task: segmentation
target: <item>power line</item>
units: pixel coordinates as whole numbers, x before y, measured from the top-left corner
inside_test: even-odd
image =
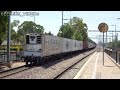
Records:
[[[88,30],[88,32],[99,32],[99,30]],[[115,32],[115,31],[111,30],[110,30],[108,31],[106,32]],[[120,32],[120,31],[116,31],[116,32],[119,32]]]
[[[70,17],[71,18],[71,16],[70,13],[68,13],[68,11],[67,12],[68,14],[69,14]],[[71,11],[70,12],[71,12]]]

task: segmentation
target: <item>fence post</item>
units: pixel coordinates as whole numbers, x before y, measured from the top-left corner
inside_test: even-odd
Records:
[[[119,63],[119,54],[117,52],[117,63]]]
[[[112,56],[115,61],[115,51],[113,51],[113,55]]]
[[[17,50],[16,52],[16,61],[17,59]]]
[[[119,55],[119,65],[120,63],[120,53]]]
[[[3,48],[4,51],[2,55],[3,60],[5,63],[5,49]]]
[[[117,51],[115,52],[116,56],[116,64],[117,62]]]

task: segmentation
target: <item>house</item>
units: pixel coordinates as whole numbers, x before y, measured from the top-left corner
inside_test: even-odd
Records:
[[[21,47],[22,49],[22,45],[19,41],[19,43],[13,43],[12,39],[10,42],[10,47],[12,48],[16,48],[17,50],[18,52]],[[4,40],[1,45],[0,47],[1,49],[5,48],[6,50],[7,46],[7,40]]]

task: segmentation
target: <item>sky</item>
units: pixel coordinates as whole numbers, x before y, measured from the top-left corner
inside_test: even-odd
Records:
[[[95,30],[99,31],[98,29],[98,25],[103,22],[108,24],[109,29],[108,30],[108,31],[113,30],[115,30],[115,26],[116,24],[116,31],[120,31],[120,19],[117,18],[120,18],[120,11],[64,11],[63,14],[63,19],[69,19],[73,17],[78,17],[83,19],[83,22],[87,24],[88,28],[88,35],[93,41],[97,42],[102,39],[102,33],[98,32],[89,32],[89,30]],[[45,30],[45,32],[47,32],[51,31],[52,34],[57,35],[58,31],[59,31],[60,27],[62,24],[62,12],[60,11],[13,11],[12,15],[11,16],[11,22],[13,22],[15,20],[19,20],[20,22],[20,24],[19,25],[25,21],[32,21],[34,22],[35,20],[35,23],[43,26]],[[118,33],[118,38],[120,41],[120,36],[119,38],[120,32],[116,32]],[[64,20],[63,23],[66,23],[70,20]],[[108,32],[109,37],[110,36],[112,36],[112,34],[109,34],[111,32]],[[34,15],[30,15],[31,12],[35,14]],[[14,28],[17,32],[17,28],[18,27]],[[101,37],[98,38],[99,35],[101,35]],[[110,41],[110,39],[107,40]],[[113,24],[114,26],[112,26]],[[115,34],[114,32],[113,34]],[[112,37],[111,38],[112,40]]]

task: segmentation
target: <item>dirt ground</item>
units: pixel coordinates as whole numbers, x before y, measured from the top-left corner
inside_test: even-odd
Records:
[[[0,72],[6,70],[7,70],[13,68],[14,68],[25,65],[25,62],[18,61],[14,61],[13,63],[12,61],[12,65],[11,68],[7,67],[9,66],[4,65],[0,65]]]

